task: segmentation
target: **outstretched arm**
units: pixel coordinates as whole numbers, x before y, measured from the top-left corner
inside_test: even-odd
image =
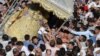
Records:
[[[65,30],[67,30],[72,33],[78,35],[84,35],[88,32],[84,31],[76,31],[70,28],[64,27]]]

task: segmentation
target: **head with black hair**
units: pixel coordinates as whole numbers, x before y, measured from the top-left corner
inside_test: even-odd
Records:
[[[59,56],[65,56],[65,49],[64,48],[60,48],[58,55]]]
[[[68,45],[68,49],[71,50],[74,48],[75,43],[73,42],[69,42]]]
[[[15,42],[13,43],[17,42],[17,38],[16,37],[12,37],[11,40],[11,42]]]
[[[93,41],[90,39],[89,38],[86,42],[86,45],[89,47],[93,46]]]
[[[55,40],[51,40],[49,44],[51,47],[55,47]]]
[[[16,42],[9,41],[8,44],[9,45],[12,47],[16,45]]]
[[[2,40],[7,41],[9,40],[9,36],[6,34],[5,33],[2,37]]]
[[[30,40],[30,35],[26,34],[24,37],[24,39],[27,40],[25,41]]]
[[[29,56],[36,56],[33,54],[29,54]]]
[[[9,45],[7,45],[5,49],[6,49],[6,53],[7,52],[11,51],[11,46]]]
[[[79,38],[79,39],[81,42],[85,42],[87,39],[88,38],[84,35],[81,35]]]
[[[100,26],[96,26],[95,29],[95,33],[98,34],[100,33]]]
[[[46,46],[44,44],[40,44],[40,48],[42,51],[43,52],[46,50]]]
[[[96,46],[99,47],[100,47],[100,40],[97,40],[96,42]]]
[[[74,47],[72,51],[73,55],[72,53],[73,56],[78,56],[76,55],[80,52],[80,48],[78,46],[74,46]]]
[[[28,49],[31,53],[33,51],[34,47],[33,45],[29,44],[28,47]]]
[[[6,53],[4,49],[0,49],[0,56],[6,56]]]
[[[56,39],[57,45],[62,45],[62,41],[61,38],[58,38]]]
[[[32,39],[32,43],[36,45],[38,44],[38,40],[37,36],[33,36]]]
[[[20,51],[23,46],[23,42],[22,41],[18,41],[16,44],[18,49],[19,49]]]
[[[18,41],[16,44],[16,45],[21,46],[23,45],[23,42],[22,41]]]

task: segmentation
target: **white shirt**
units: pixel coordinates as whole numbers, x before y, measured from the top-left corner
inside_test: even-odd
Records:
[[[46,56],[46,49],[43,53],[42,51],[42,56]]]
[[[7,52],[6,55],[7,56],[14,56],[13,53],[12,49],[11,51]]]
[[[100,47],[94,48],[94,52],[93,50],[94,56],[100,56],[100,54],[96,54],[96,51],[100,50]]]
[[[47,30],[43,27],[39,27],[41,28],[39,29],[38,34],[45,34],[48,33],[44,30]]]
[[[24,51],[26,55],[27,56],[30,54],[30,53],[27,48],[28,47],[23,46],[21,50],[22,51]]]
[[[86,51],[84,50],[80,50],[80,53],[82,53],[82,56],[86,56]]]
[[[35,52],[33,50],[31,53],[28,49],[27,54],[27,56],[29,56],[31,54],[35,55]]]
[[[60,49],[55,46],[56,47],[50,47],[49,43],[44,44],[46,45],[46,49],[50,49],[51,51],[51,56],[55,56],[56,51]]]
[[[96,36],[96,40],[100,40],[100,33]]]
[[[51,56],[55,56],[56,51],[59,50],[57,47],[51,47]]]
[[[82,49],[85,49],[86,47],[86,42],[80,42],[80,43],[82,47]]]
[[[5,48],[8,44],[9,41],[1,41],[2,46],[3,44],[3,49],[5,49]]]
[[[82,47],[80,51],[81,54],[82,52],[82,56],[86,56],[86,52],[87,48],[85,42],[80,42],[80,43]]]

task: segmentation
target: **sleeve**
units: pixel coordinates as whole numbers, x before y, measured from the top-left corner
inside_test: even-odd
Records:
[[[90,32],[89,33],[90,36],[94,36],[94,34]]]
[[[80,55],[85,56],[86,56],[86,54],[85,50],[81,50]]]
[[[85,30],[84,32],[73,31],[75,30],[69,29],[70,32],[77,35],[85,35],[86,34]]]

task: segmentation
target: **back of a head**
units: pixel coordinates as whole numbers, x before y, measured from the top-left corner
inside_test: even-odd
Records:
[[[69,45],[70,43],[73,47],[75,44],[74,42],[69,42]]]
[[[41,43],[40,48],[42,51],[42,52],[46,50],[46,47],[43,43],[42,45]]]
[[[65,56],[66,53],[64,48],[60,48],[60,50],[56,51],[56,55],[59,56]]]
[[[29,44],[28,46],[28,50],[31,51],[33,51],[34,47],[33,45]]]
[[[5,49],[6,49],[6,52],[9,52],[11,50],[11,46],[9,45],[7,45]]]
[[[12,37],[14,38],[11,38],[11,42],[17,42],[17,38],[16,37]]]
[[[96,43],[97,47],[100,47],[100,40],[97,40]]]
[[[56,41],[58,45],[62,45],[62,41],[61,38],[57,38]]]
[[[77,46],[75,46],[72,51],[73,55],[76,56],[78,56],[76,55],[80,52],[80,48]]]
[[[18,41],[16,44],[16,45],[21,46],[23,45],[23,42],[22,41]]]
[[[29,54],[29,56],[36,56],[33,54]]]
[[[74,54],[70,51],[67,51],[66,54],[68,56],[72,56]]]
[[[30,39],[30,35],[27,34],[24,36],[25,40],[29,40]]]
[[[8,41],[9,40],[9,36],[5,34],[2,36],[2,38],[4,41]]]
[[[6,53],[4,49],[0,49],[0,56],[6,56]]]
[[[55,40],[51,40],[50,42],[50,46],[53,47],[55,47]]]
[[[64,48],[60,48],[59,55],[57,56],[65,56],[65,49]]]
[[[84,43],[87,39],[88,38],[84,35],[81,35],[83,38]]]
[[[99,30],[100,30],[100,26],[96,26],[95,28]]]

